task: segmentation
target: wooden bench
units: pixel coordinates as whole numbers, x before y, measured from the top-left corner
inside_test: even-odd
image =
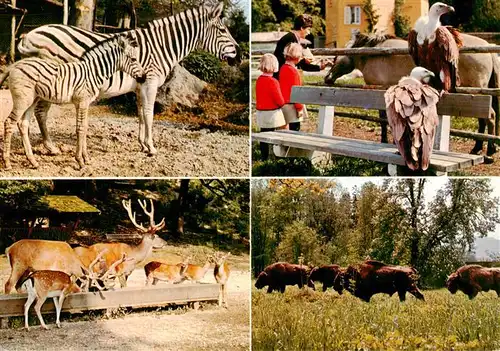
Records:
[[[277,156],[285,156],[296,155],[295,149],[310,150],[309,154],[314,159],[324,158],[325,153],[359,158],[386,163],[390,165],[406,165],[401,155],[397,154],[396,145],[334,136],[334,113],[335,106],[382,110],[385,110],[384,90],[372,90],[341,88],[297,86],[292,88],[291,102],[309,105],[319,105],[317,133],[309,133],[281,130],[273,132],[253,133],[252,140],[287,147],[277,151]],[[492,97],[484,95],[456,94],[445,94],[438,104],[439,124],[436,133],[434,148],[429,170],[436,173],[441,174],[464,169],[484,162],[483,156],[457,153],[449,151],[450,124],[450,115],[461,117],[489,118]]]

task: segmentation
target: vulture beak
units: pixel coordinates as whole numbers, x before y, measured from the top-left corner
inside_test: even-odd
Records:
[[[455,12],[455,11],[454,7],[450,6],[448,6],[448,11],[446,12]]]

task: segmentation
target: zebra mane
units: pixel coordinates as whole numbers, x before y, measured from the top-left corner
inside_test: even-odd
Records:
[[[379,44],[389,39],[396,39],[397,37],[393,35],[389,34],[380,34],[374,33],[366,34],[358,32],[349,47],[351,48],[364,47],[374,47]]]
[[[182,14],[185,14],[186,16],[190,13],[192,14],[193,18],[202,18],[207,15],[209,14],[209,12],[205,4],[198,7],[190,9],[165,17],[160,18],[147,22],[148,28],[153,29],[157,27],[158,25],[162,26],[167,20],[171,22]]]
[[[83,59],[87,57],[92,53],[96,51],[100,51],[102,47],[107,45],[108,47],[113,48],[113,46],[119,39],[120,38],[124,36],[128,32],[125,32],[121,33],[117,34],[119,35],[112,36],[102,41],[91,47],[83,53],[80,59]]]

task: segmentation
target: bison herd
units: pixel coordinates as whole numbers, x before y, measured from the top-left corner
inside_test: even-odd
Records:
[[[315,291],[315,282],[322,282],[324,292],[331,287],[341,295],[344,289],[364,301],[369,302],[372,296],[378,293],[384,293],[390,296],[397,292],[400,301],[405,301],[407,292],[419,299],[425,301],[424,296],[417,287],[418,273],[413,267],[388,265],[374,260],[368,260],[360,264],[343,268],[338,265],[326,265],[315,267],[280,262],[269,265],[258,275],[255,286],[258,290],[268,285],[267,293],[270,293],[275,290],[284,293],[287,285],[297,285],[301,288],[306,285]],[[446,283],[446,287],[453,294],[460,290],[472,299],[480,292],[494,290],[500,297],[500,268],[488,268],[477,265],[465,265],[450,275]]]

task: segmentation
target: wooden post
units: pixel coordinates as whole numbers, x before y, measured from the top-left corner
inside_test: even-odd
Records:
[[[446,115],[439,115],[439,124],[437,128],[434,143],[434,149],[442,151],[449,151],[450,126],[450,116]]]
[[[11,36],[10,55],[9,53],[10,59],[10,63],[13,63],[15,60],[15,43],[16,37],[15,39],[16,31],[16,18],[15,11],[12,15],[11,26]],[[13,7],[16,7],[16,0],[12,0],[11,3]]]
[[[6,329],[8,328],[8,324],[9,318],[7,317],[2,317],[4,318],[0,318],[0,329]]]
[[[69,11],[69,0],[64,0],[63,17],[63,23],[64,25],[68,25]]]
[[[322,135],[333,136],[334,124],[334,106],[320,106],[319,111],[318,120],[317,133]],[[314,151],[312,155],[311,160],[314,165],[319,165],[323,163],[327,163],[330,159],[331,155],[329,153]]]

